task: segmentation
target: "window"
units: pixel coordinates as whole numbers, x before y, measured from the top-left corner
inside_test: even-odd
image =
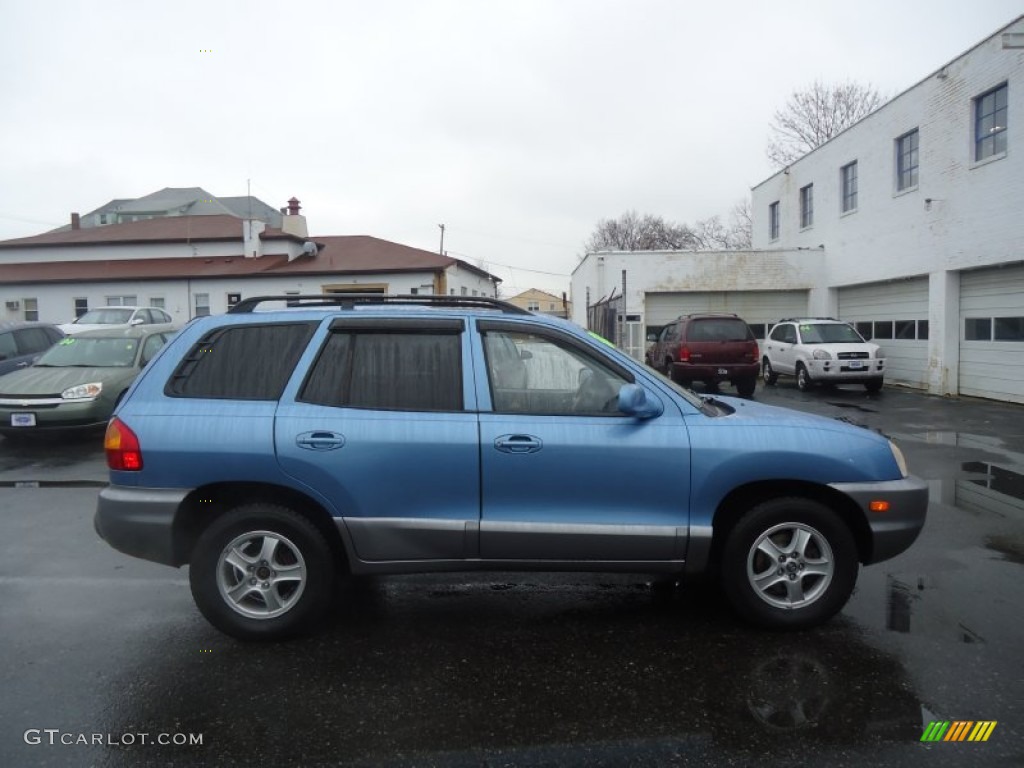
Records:
[[[797,343],[795,327],[790,323],[777,325],[772,331],[770,335],[771,340],[782,343],[793,344]]]
[[[858,203],[857,199],[858,193],[858,163],[855,161],[841,167],[841,211],[845,213],[853,211],[857,209]]]
[[[123,295],[119,296],[109,296],[105,297],[106,306],[134,306],[138,304],[137,297],[136,295]]]
[[[535,312],[540,310],[539,301],[529,300],[527,307],[528,311],[533,311]]]
[[[780,234],[779,203],[778,201],[769,204],[769,239],[773,241],[778,239]]]
[[[992,337],[992,322],[991,318],[967,318],[965,321],[965,340],[991,341]]]
[[[618,409],[618,394],[620,387],[633,380],[627,373],[614,370],[592,357],[589,352],[569,341],[531,333],[500,329],[485,331],[484,344],[493,408],[498,413],[545,415],[591,415],[622,416]]]
[[[1024,317],[998,317],[994,319],[994,340],[999,341],[1024,341]]]
[[[159,296],[161,297],[151,297],[149,300],[149,306],[164,309],[166,308],[165,301],[165,297]]]
[[[874,338],[879,339],[893,339],[893,321],[875,321],[874,326]]]
[[[18,349],[19,354],[24,355],[28,355],[40,353],[48,349],[54,344],[55,340],[51,337],[46,328],[36,327],[16,329],[14,332],[14,336]]]
[[[182,361],[168,382],[164,392],[169,396],[200,398],[220,398],[250,400],[275,400],[279,398],[297,362],[317,326],[310,323],[268,325],[249,325],[217,329],[199,341]]]
[[[24,311],[24,320],[29,321],[39,321],[38,303],[38,299],[34,298],[26,298],[22,300]]]
[[[342,327],[332,332],[320,353],[300,396],[301,401],[328,406],[403,411],[461,411],[463,407],[461,344],[462,321],[441,322],[431,329],[374,328],[356,329]]]
[[[144,366],[154,357],[157,351],[163,346],[166,341],[166,337],[161,334],[154,334],[145,339],[142,350],[140,360],[140,364]]]
[[[1007,149],[1008,99],[1008,84],[1003,84],[975,99],[974,104],[975,127],[974,136],[975,147],[974,160],[978,161],[1005,153]]]
[[[410,295],[418,295],[419,290],[418,286],[410,289]]]
[[[871,340],[873,336],[873,325],[871,321],[855,322],[855,327],[858,333],[866,340]]]
[[[748,323],[749,327],[754,336],[755,339],[764,340],[767,328],[767,324],[763,323]]]
[[[108,215],[106,214],[100,214],[99,217],[99,223],[100,225],[104,225],[108,224]]]
[[[468,290],[466,286],[462,286],[460,290],[462,296],[467,296],[468,294]]]
[[[914,130],[896,139],[896,156],[897,190],[902,191],[911,189],[918,186],[919,148],[919,130]]]
[[[88,311],[88,298],[74,298],[74,313],[76,318],[80,317]]]
[[[196,293],[194,296],[194,316],[197,317],[206,316],[210,315],[209,294],[207,293]]]
[[[800,188],[800,225],[802,229],[811,227],[813,224],[813,184]]]
[[[286,306],[291,307],[299,306],[300,304],[299,300],[287,299],[286,302]],[[285,294],[287,296],[298,296],[300,295],[299,291],[286,291]]]
[[[232,292],[227,294],[227,305],[228,309],[232,308],[241,301],[241,292]]]
[[[894,339],[915,339],[916,329],[916,322],[908,319],[903,321],[894,321]]]

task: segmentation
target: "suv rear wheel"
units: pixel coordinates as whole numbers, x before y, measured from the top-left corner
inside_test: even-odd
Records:
[[[736,385],[737,391],[740,396],[747,398],[751,397],[754,393],[756,389],[756,378],[752,378],[737,380]]]
[[[843,607],[852,593],[858,569],[857,549],[851,531],[834,512],[816,500],[794,497],[774,499],[757,505],[744,515],[730,533],[723,550],[722,567],[722,583],[727,596],[742,617],[756,624],[774,628],[792,628],[812,626],[826,621]]]
[[[202,614],[218,629],[238,639],[277,639],[306,632],[322,619],[331,601],[335,572],[334,562],[329,545],[320,532],[310,521],[287,507],[258,503],[241,506],[214,520],[199,538],[192,556],[189,578],[193,597]]]

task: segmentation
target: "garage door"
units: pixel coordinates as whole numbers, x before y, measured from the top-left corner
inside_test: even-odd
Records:
[[[886,356],[886,380],[923,388],[928,386],[928,322],[929,294],[927,277],[915,279],[840,288],[838,292],[839,318],[855,325],[860,332],[882,348]]]
[[[645,297],[645,320],[648,330],[657,329],[684,314],[710,311],[735,313],[750,324],[758,338],[764,338],[764,329],[786,317],[806,316],[808,309],[808,291],[793,291],[744,291],[647,293]]]
[[[962,394],[1024,403],[1024,266],[963,272],[961,276],[959,390]]]

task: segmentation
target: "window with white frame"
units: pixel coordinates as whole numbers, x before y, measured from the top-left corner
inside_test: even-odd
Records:
[[[800,189],[800,225],[802,229],[811,227],[813,224],[813,184],[810,184]]]
[[[73,298],[74,306],[74,312],[76,318],[80,317],[88,311],[89,307],[88,298],[80,298]]]
[[[1008,99],[1008,84],[1004,83],[974,99],[974,135],[975,149],[974,160],[978,161],[1005,153],[1007,149]]]
[[[527,305],[528,311],[533,311],[535,312],[540,310],[539,301],[533,300],[528,300]]]
[[[26,298],[22,300],[25,321],[39,321],[38,298]]]
[[[114,296],[106,296],[105,298],[106,306],[136,306],[138,303],[136,295],[116,295]]]
[[[769,239],[773,241],[778,239],[780,234],[780,205],[778,200],[769,205]]]
[[[163,309],[166,309],[165,302],[165,298],[162,296],[155,297],[150,297],[149,302],[149,307],[155,307]]]
[[[856,210],[858,205],[858,165],[856,160],[840,168],[841,178],[841,209],[842,213],[846,213]]]
[[[210,315],[209,293],[193,293],[194,301],[194,316],[198,317]]]
[[[914,188],[918,185],[919,153],[919,132],[917,128],[896,139],[896,162],[897,190],[902,191]]]

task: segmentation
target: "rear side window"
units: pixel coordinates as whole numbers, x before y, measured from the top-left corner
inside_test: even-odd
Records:
[[[324,345],[298,400],[326,406],[409,411],[463,411],[461,349],[460,334],[456,331],[432,330],[428,332],[365,329],[334,331]]]
[[[34,327],[15,330],[14,333],[19,353],[23,355],[33,354],[47,350],[54,343],[51,338],[46,329],[41,327]]]
[[[691,342],[710,341],[742,341],[753,340],[753,335],[747,324],[743,320],[731,318],[716,319],[693,320],[688,327],[687,340]]]
[[[235,326],[217,329],[208,334],[189,351],[165,387],[166,395],[180,397],[249,400],[275,400],[279,398],[299,358],[303,352],[316,327],[313,323],[293,323],[289,324]]]

